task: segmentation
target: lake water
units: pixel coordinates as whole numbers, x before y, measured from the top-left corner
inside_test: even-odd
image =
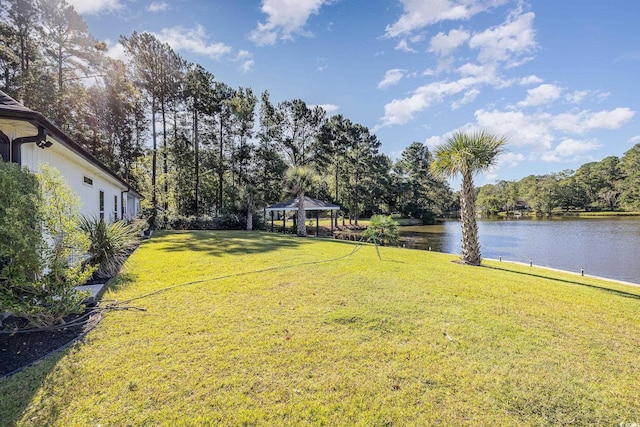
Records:
[[[583,268],[585,274],[606,277],[640,284],[640,218],[597,218],[592,219],[572,218],[555,218],[553,219],[520,219],[478,220],[478,226],[482,257],[527,263],[531,261],[534,265],[556,268],[579,273]],[[460,253],[461,230],[459,221],[445,221],[437,225],[423,226],[400,227],[400,236],[405,247],[458,254]]]

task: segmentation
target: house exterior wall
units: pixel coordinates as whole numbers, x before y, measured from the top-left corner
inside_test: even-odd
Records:
[[[39,163],[47,163],[52,167],[58,169],[69,186],[74,190],[81,200],[81,206],[80,210],[83,215],[101,217],[110,222],[121,218],[121,192],[127,190],[97,168],[70,152],[54,142],[53,146],[46,149],[40,149],[34,144],[26,144],[21,147],[22,153],[22,165],[37,173]],[[100,202],[102,191],[102,205]]]
[[[133,197],[129,195],[126,195],[125,199],[125,214],[128,220],[137,216],[140,212],[140,199]]]
[[[53,142],[52,146],[44,149],[40,148],[34,143],[28,143],[21,146],[21,165],[36,173],[40,163],[46,163],[60,171],[66,182],[79,197],[81,202],[80,211],[82,215],[93,217],[102,218],[109,222],[122,219],[123,207],[125,208],[125,219],[130,220],[140,212],[140,200],[125,192],[128,188],[115,178],[50,136],[47,141]],[[18,127],[6,126],[0,120],[0,126],[11,141],[19,137],[25,136]],[[28,135],[35,133],[31,131]]]

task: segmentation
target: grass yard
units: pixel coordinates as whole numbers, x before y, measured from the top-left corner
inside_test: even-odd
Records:
[[[158,232],[132,255],[123,273],[103,298],[124,301],[170,286],[190,283],[128,302],[147,311],[107,311],[102,322],[82,342],[48,360],[0,382],[0,425],[50,426],[339,425],[379,426],[432,425],[629,425],[640,422],[640,288],[513,264],[487,261],[487,267],[473,268],[453,263],[455,255],[382,247],[380,261],[373,246],[357,247],[354,243],[300,238],[260,232]]]

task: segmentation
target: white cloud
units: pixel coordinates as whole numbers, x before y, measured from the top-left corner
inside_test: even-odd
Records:
[[[209,57],[213,59],[219,59],[223,56],[232,52],[232,48],[222,43],[210,43],[204,27],[198,24],[195,28],[187,28],[180,26],[162,29],[156,36],[162,41],[168,43],[174,50],[184,50]]]
[[[440,32],[430,40],[429,51],[434,52],[442,56],[448,56],[456,49],[467,41],[470,37],[470,33],[462,29],[453,29],[447,34]]]
[[[549,125],[554,129],[567,134],[582,135],[595,130],[606,129],[618,129],[634,117],[635,112],[627,107],[621,107],[608,111],[593,112],[586,110],[574,113],[565,113],[559,114],[550,118]]]
[[[497,70],[495,66],[490,64],[480,65],[468,63],[461,66],[457,69],[458,73],[463,77],[474,77],[483,82],[490,83],[497,85],[501,84],[500,79],[496,75]]]
[[[241,71],[245,73],[249,71],[253,66],[255,62],[253,59],[253,55],[248,51],[244,50],[240,50],[236,56],[235,61],[240,64],[239,67]]]
[[[447,141],[445,140],[449,137],[446,135],[442,135],[444,136],[433,136],[426,139],[425,138],[424,144],[432,151],[437,147],[441,145]]]
[[[536,106],[549,103],[554,101],[560,98],[562,92],[562,88],[552,84],[543,84],[535,88],[527,90],[527,96],[525,100],[518,103],[519,106],[529,107],[532,106]]]
[[[205,29],[202,25],[197,25],[193,28],[186,28],[181,26],[177,26],[163,29],[158,33],[153,34],[162,42],[167,43],[176,51],[186,51],[205,56],[215,60],[220,60],[224,57],[237,64],[240,71],[244,73],[250,71],[255,63],[252,53],[246,50],[239,50],[235,53],[233,48],[221,42],[209,42],[209,37]],[[119,54],[119,48],[114,47],[114,53]]]
[[[418,52],[416,50],[410,47],[406,39],[401,39],[396,45],[393,49],[403,51],[405,52],[412,53]]]
[[[629,142],[634,145],[640,143],[640,135],[637,135],[629,139]]]
[[[395,99],[385,105],[384,109],[385,113],[382,121],[384,126],[404,124],[412,120],[415,114],[425,109],[434,104],[442,101],[444,97],[458,94],[471,89],[474,85],[479,83],[478,79],[474,77],[466,77],[456,81],[448,82],[447,81],[431,83],[420,87],[415,90],[411,96],[403,99]]]
[[[563,157],[567,157],[585,153],[601,147],[601,145],[593,140],[582,141],[578,140],[570,139],[565,139],[556,147],[554,151],[559,155]]]
[[[407,34],[438,22],[446,20],[467,20],[476,14],[506,3],[509,0],[432,0],[428,1],[420,0],[400,0],[403,5],[404,13],[394,24],[387,26],[385,34],[389,37],[396,37],[403,34]]]
[[[476,97],[480,94],[479,90],[474,88],[466,92],[461,100],[452,103],[452,109],[455,110],[459,108],[460,106],[468,104],[474,101]]]
[[[543,79],[542,79],[535,75],[531,75],[524,77],[519,80],[519,84],[523,86],[526,86],[534,84],[539,84],[543,82]]]
[[[169,8],[169,4],[163,1],[159,1],[159,2],[154,1],[148,6],[147,10],[151,12],[160,12],[167,11]]]
[[[322,109],[326,111],[327,115],[331,115],[340,109],[341,108],[337,105],[333,104],[319,104],[318,106],[322,108]]]
[[[402,99],[394,99],[385,105],[380,126],[402,125],[412,120],[415,114],[445,100],[445,98],[465,94],[462,98],[452,102],[451,107],[455,109],[466,103],[472,103],[483,86],[490,85],[496,88],[505,88],[513,85],[517,80],[513,79],[508,80],[502,77],[502,69],[511,68],[530,59],[529,55],[537,46],[533,29],[534,13],[523,13],[519,7],[510,13],[506,20],[501,24],[473,34],[461,28],[452,30],[445,34],[441,32],[431,39],[429,51],[436,53],[439,57],[436,70],[428,70],[433,75],[456,72],[461,76],[456,80],[449,79],[433,82],[415,89],[411,95]],[[408,33],[408,30],[396,33],[402,23],[413,30],[440,20],[445,16],[455,16],[455,10],[471,15],[505,2],[499,1],[494,2],[473,0],[438,0],[425,5],[422,0],[402,0],[406,14],[392,27],[388,27],[387,35]],[[476,60],[454,68],[457,59],[453,56],[454,51],[465,43],[478,52]],[[539,80],[536,76],[530,76],[522,82],[534,83]],[[415,20],[414,25],[408,25],[409,14]]]
[[[530,12],[522,14],[515,13],[504,23],[473,35],[469,41],[469,45],[472,49],[476,49],[480,50],[478,57],[479,62],[491,62],[495,61],[504,62],[511,62],[511,66],[517,65],[521,63],[513,58],[532,52],[537,46],[535,39],[535,32],[533,28],[534,13]]]
[[[484,130],[494,134],[506,136],[509,144],[518,147],[529,147],[540,155],[544,153],[549,158],[553,143],[563,135],[583,135],[593,131],[609,129],[617,129],[626,123],[634,116],[635,112],[625,107],[608,111],[594,112],[586,111],[554,115],[547,113],[527,114],[522,111],[476,110],[476,123],[467,124],[463,129],[467,131]],[[591,141],[592,145],[585,145],[585,140],[579,145],[571,142],[567,142],[559,148],[552,150],[554,156],[563,158],[579,152],[577,147],[595,147],[595,142]],[[576,141],[574,139],[566,138],[567,141]]]
[[[68,3],[73,6],[77,13],[90,15],[99,13],[105,11],[109,12],[117,10],[123,7],[119,0],[68,0]]]
[[[581,103],[589,94],[591,92],[587,90],[583,90],[581,91],[574,91],[565,95],[565,100],[570,103],[574,103],[577,104]]]
[[[507,152],[499,155],[498,161],[497,168],[505,167],[512,168],[516,167],[525,160],[525,156],[520,153]]]
[[[543,154],[540,158],[544,161],[551,162],[557,162],[575,160],[580,156],[597,149],[602,146],[594,140],[585,140],[565,139],[553,149]]]
[[[307,34],[304,27],[309,17],[313,14],[317,14],[322,6],[331,2],[331,0],[263,0],[261,11],[267,15],[267,19],[265,23],[258,23],[258,27],[249,34],[249,39],[257,45],[271,45],[276,43],[279,39],[284,40],[288,40],[292,39],[294,34],[303,35]]]
[[[536,151],[550,150],[554,137],[548,124],[548,117],[541,115],[527,115],[521,111],[500,111],[496,110],[488,111],[482,109],[475,112],[476,120],[476,124],[470,125],[497,135],[504,135],[507,139],[509,144],[520,147],[531,147]]]
[[[603,92],[588,90],[584,90],[578,91],[579,90],[569,93],[565,96],[565,100],[570,103],[580,104],[585,98],[591,98],[597,101],[601,101],[607,98],[611,94],[608,92]]]
[[[379,81],[378,88],[383,88],[391,86],[397,84],[405,75],[406,70],[400,69],[391,69],[386,71],[385,75],[382,81]]]
[[[126,60],[126,53],[125,49],[123,45],[119,43],[112,45],[110,40],[104,40],[108,47],[106,54],[108,57],[119,60]]]
[[[584,126],[586,131],[598,129],[617,129],[629,121],[635,115],[634,111],[627,107],[623,107],[608,111],[602,111],[595,113],[590,113],[585,115]]]
[[[385,113],[383,117],[381,126],[401,125],[407,123],[412,120],[415,114],[433,105],[444,101],[445,98],[457,95],[461,93],[466,93],[465,97],[469,100],[473,97],[475,93],[472,89],[476,89],[480,86],[488,84],[499,84],[500,80],[496,78],[492,67],[469,67],[466,72],[472,75],[467,75],[455,81],[439,81],[430,83],[417,88],[413,92],[411,96],[401,99],[395,99],[385,105],[384,109]],[[460,101],[451,105],[454,109],[460,106]]]

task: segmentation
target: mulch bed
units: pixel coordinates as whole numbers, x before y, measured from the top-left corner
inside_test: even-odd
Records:
[[[99,314],[98,318],[94,317],[88,323],[75,326],[67,327],[49,331],[7,334],[0,334],[0,378],[6,375],[20,370],[38,361],[53,352],[64,348],[75,339],[80,337],[99,321]],[[2,331],[23,330],[28,327],[27,322],[23,319],[8,316],[2,323]],[[84,314],[74,314],[65,318],[65,323],[72,322]]]

